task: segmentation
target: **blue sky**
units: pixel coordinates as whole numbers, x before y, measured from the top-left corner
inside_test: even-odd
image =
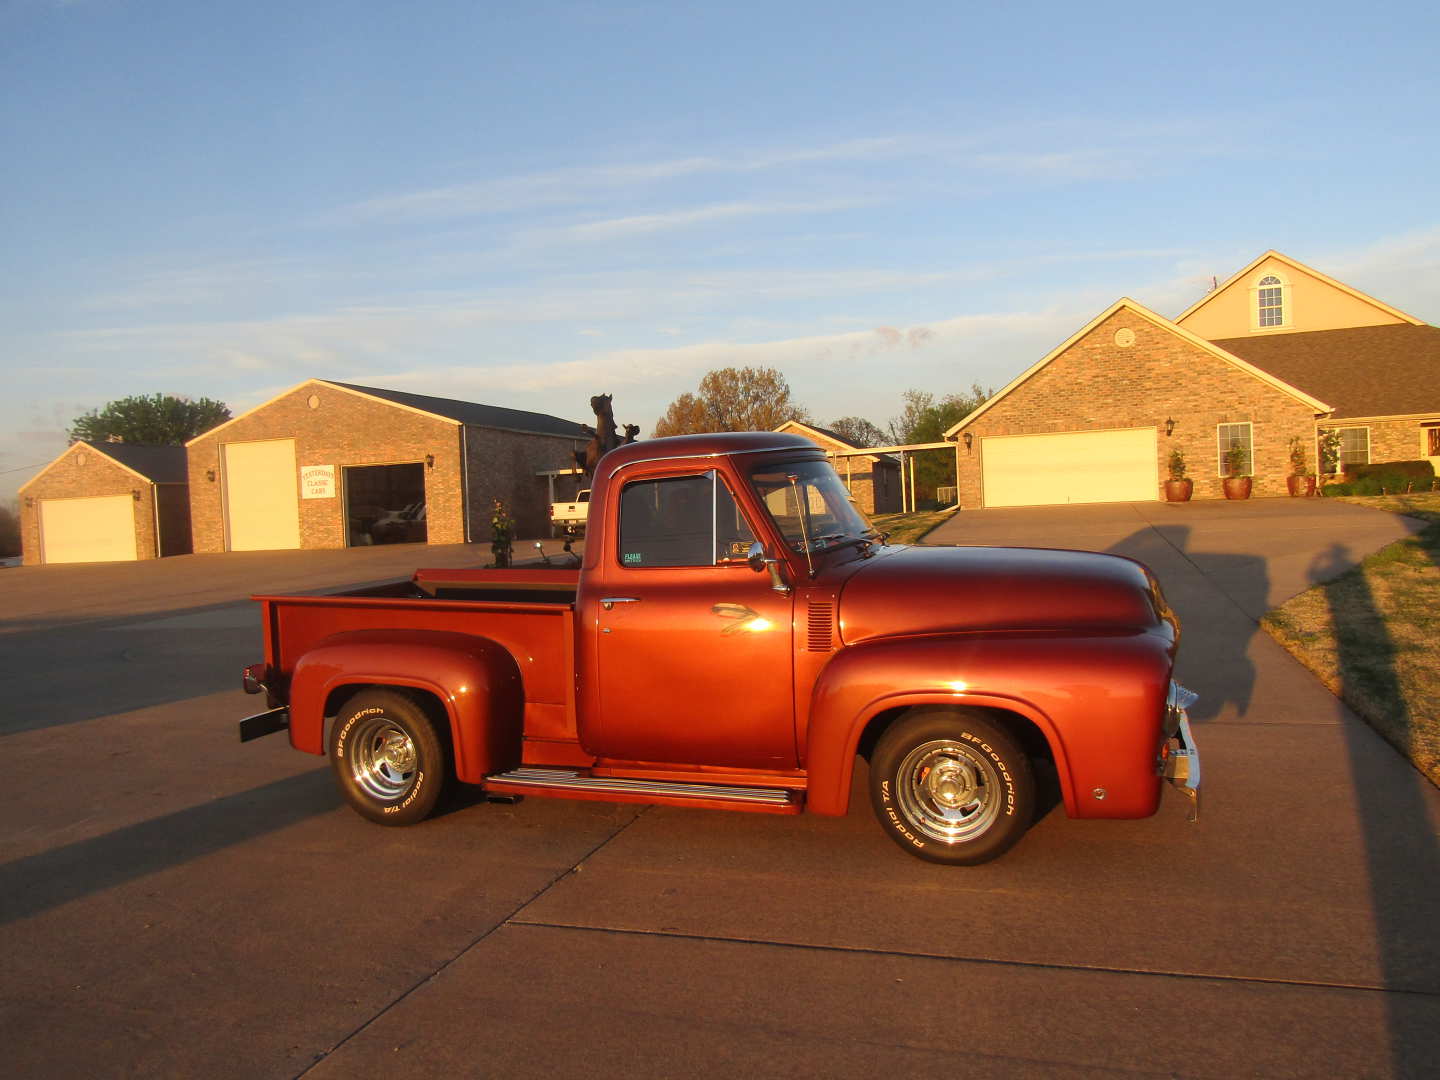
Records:
[[[1006,382],[1122,294],[1173,316],[1266,249],[1275,248],[1430,322],[1440,322],[1440,212],[1436,120],[1440,18],[1432,6],[885,3],[329,3],[0,0],[0,498],[63,448],[63,430],[79,412],[127,394],[161,392],[221,398],[237,413],[308,377],[334,378],[588,419],[588,396],[613,391],[618,421],[649,425],[712,366],[776,365],[820,421],[858,414],[884,425],[909,386],[941,393]]]

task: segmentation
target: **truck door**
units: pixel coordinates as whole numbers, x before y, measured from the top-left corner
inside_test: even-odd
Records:
[[[756,535],[722,478],[714,471],[643,479],[625,484],[620,494],[617,542],[600,574],[605,586],[593,601],[599,707],[592,748],[607,758],[772,769],[796,768],[792,666],[792,595],[774,591],[769,575],[753,571],[743,559]]]

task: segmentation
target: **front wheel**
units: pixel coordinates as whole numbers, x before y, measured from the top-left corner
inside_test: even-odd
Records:
[[[880,738],[871,757],[870,783],[873,808],[881,825],[901,847],[921,859],[952,865],[974,865],[997,858],[1017,843],[1032,821],[1035,803],[1035,784],[1030,763],[1011,735],[981,713],[963,710],[925,709],[913,711],[896,721]]]
[[[332,727],[329,740],[329,757],[341,792],[352,807],[364,817],[384,825],[399,826],[417,823],[432,813],[445,784],[448,767],[446,745],[427,714],[414,698],[391,689],[364,690],[350,699]]]

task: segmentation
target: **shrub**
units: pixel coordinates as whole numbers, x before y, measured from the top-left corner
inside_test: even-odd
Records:
[[[1321,486],[1321,495],[1325,497],[1338,497],[1351,495],[1356,493],[1352,489],[1353,485],[1346,483],[1332,483]]]
[[[1416,490],[1428,490],[1430,481],[1436,476],[1433,464],[1424,458],[1419,460],[1387,462],[1345,466],[1344,474],[1347,481],[1353,481],[1372,476],[1392,477],[1397,476],[1415,480],[1423,480],[1427,483],[1415,485]]]
[[[1186,466],[1183,452],[1176,446],[1171,450],[1168,462],[1169,478],[1173,481],[1180,481],[1186,479]]]

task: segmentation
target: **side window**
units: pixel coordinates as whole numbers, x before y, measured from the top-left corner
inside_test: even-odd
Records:
[[[1273,275],[1268,275],[1259,281],[1257,293],[1257,325],[1262,328],[1284,326],[1283,283],[1279,278]]]
[[[1232,452],[1239,451],[1236,455],[1239,468],[1233,475],[1246,476],[1253,474],[1252,425],[1248,421],[1240,423],[1222,423],[1217,426],[1217,461],[1218,475],[1222,477],[1232,475],[1231,464]]]
[[[624,487],[620,501],[619,554],[621,565],[633,568],[711,566],[730,560],[743,559],[755,537],[726,486],[712,470],[698,475],[632,482]]]
[[[1365,427],[1339,428],[1340,437],[1339,458],[1342,467],[1352,465],[1362,465],[1370,463],[1369,429]]]

